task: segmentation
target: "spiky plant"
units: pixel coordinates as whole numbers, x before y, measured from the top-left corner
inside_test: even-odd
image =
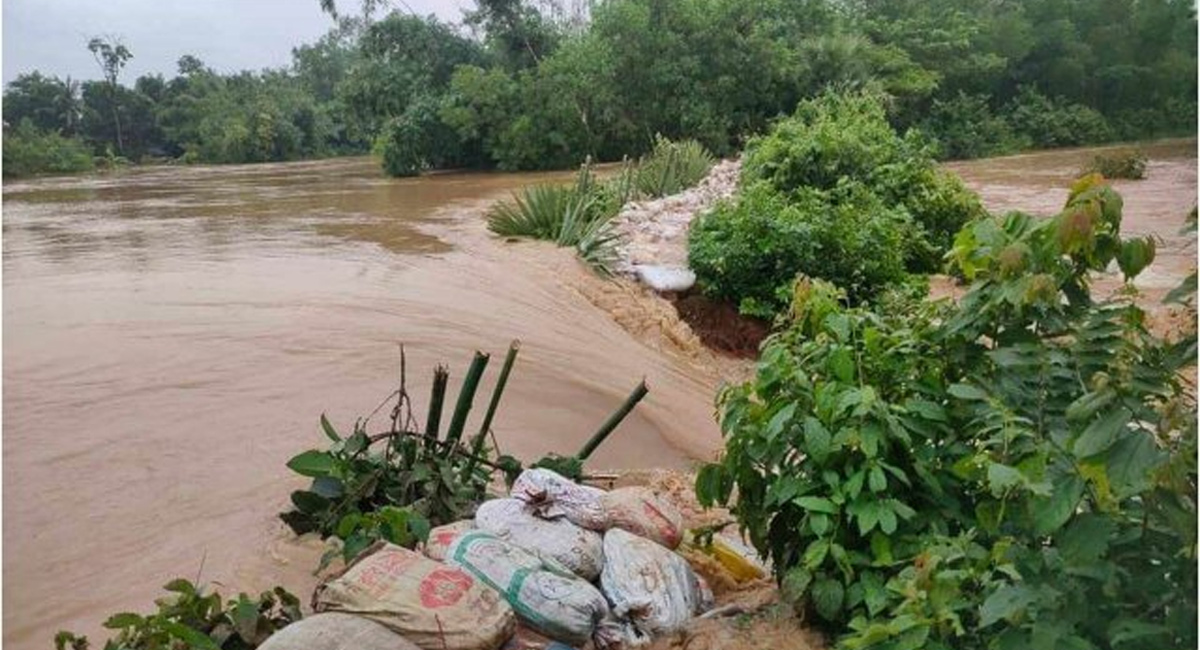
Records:
[[[636,186],[641,193],[656,198],[674,194],[694,185],[704,178],[715,162],[713,156],[701,144],[694,140],[674,142],[660,135],[656,139],[653,150],[639,161],[636,177]]]

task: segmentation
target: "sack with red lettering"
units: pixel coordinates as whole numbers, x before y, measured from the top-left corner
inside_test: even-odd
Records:
[[[589,530],[602,531],[606,529],[606,517],[600,501],[604,491],[597,488],[576,483],[550,470],[542,468],[533,468],[523,471],[512,485],[509,495],[530,505],[538,516],[547,519],[564,517],[573,524]]]
[[[543,519],[535,515],[531,506],[516,498],[503,498],[488,501],[480,505],[476,512],[475,523],[478,529],[486,531],[548,561],[554,561],[590,583],[599,576],[604,561],[602,537],[599,533],[581,528],[564,518],[552,519]]]
[[[312,598],[315,612],[340,612],[357,615],[380,623],[412,642],[423,650],[496,650],[513,634],[516,622],[513,610],[496,591],[462,570],[433,561],[416,552],[386,543],[379,543],[367,550],[342,572],[317,587]]]
[[[474,520],[461,520],[433,528],[430,532],[427,541],[422,550],[425,556],[436,561],[444,561],[448,547],[463,533],[475,529]]]
[[[664,500],[657,497],[651,489],[644,487],[628,487],[613,490],[602,495],[600,499],[606,518],[605,530],[618,528],[656,542],[673,551],[681,543],[683,534],[683,520],[678,510]]]

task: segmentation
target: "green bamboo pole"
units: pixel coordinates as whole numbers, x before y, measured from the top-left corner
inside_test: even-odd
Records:
[[[489,355],[476,351],[461,388],[447,433],[447,441],[452,449],[458,444],[466,423],[480,379],[489,360]]]
[[[432,443],[438,441],[440,423],[449,376],[448,368],[442,365],[435,367],[429,407],[424,434],[427,440],[426,449],[432,449]]]
[[[628,397],[618,410],[614,412],[580,450],[575,457],[581,461],[586,460],[595,450],[612,432],[644,397],[649,392],[644,378]]]
[[[508,379],[520,348],[520,341],[514,339],[511,343],[492,395],[487,411],[480,429],[470,446],[471,459],[464,468],[462,476],[464,481],[468,479],[475,468],[475,458],[482,455],[484,445]]]

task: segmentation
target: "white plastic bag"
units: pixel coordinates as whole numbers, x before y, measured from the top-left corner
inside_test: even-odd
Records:
[[[584,644],[597,634],[602,639],[609,635],[605,622],[610,611],[603,594],[589,583],[553,565],[547,566],[537,556],[484,531],[473,531],[462,534],[451,545],[446,556],[446,563],[460,567],[503,595],[522,623],[555,640],[570,644]]]
[[[600,498],[606,493],[597,488],[576,483],[550,470],[542,468],[532,468],[521,472],[510,491],[511,496],[530,505],[538,516],[548,519],[563,517],[576,525],[590,530],[601,531],[606,530],[607,522]]]
[[[711,607],[711,593],[682,557],[658,544],[615,527],[605,534],[604,543],[606,562],[600,579],[601,589],[611,604],[615,617],[628,619],[640,636],[649,637],[681,630],[692,617]]]
[[[599,533],[581,528],[563,518],[548,520],[537,517],[526,503],[513,497],[486,501],[478,508],[475,518],[476,528],[492,533],[504,540],[541,558],[555,561],[590,583],[599,575],[604,562],[602,537]]]
[[[423,650],[496,650],[511,636],[515,628],[516,618],[512,609],[496,591],[462,569],[441,564],[425,557],[420,553],[389,544],[377,544],[366,551],[340,574],[317,587],[313,597],[314,611],[348,613],[373,620],[400,634]]]
[[[418,650],[417,646],[380,624],[365,618],[339,613],[324,613],[310,616],[289,625],[275,633],[259,646],[259,650]]]
[[[602,494],[600,501],[604,511],[605,523],[604,531],[617,528],[654,541],[669,549],[676,549],[682,541],[684,530],[682,516],[677,509],[664,500],[657,497],[651,489],[644,487],[626,487]]]

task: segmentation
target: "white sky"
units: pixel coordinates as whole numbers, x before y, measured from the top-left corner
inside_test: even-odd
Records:
[[[220,72],[288,65],[292,46],[315,41],[333,25],[332,20],[320,11],[318,0],[3,0],[3,82],[7,84],[19,74],[37,69],[46,74],[82,79],[99,78],[99,71],[85,43],[94,35],[119,36],[134,55],[120,77],[127,85],[144,73],[161,73],[168,77],[175,75],[177,59],[184,54],[192,54]],[[462,9],[474,7],[474,0],[406,0],[394,2],[401,10],[406,6],[420,15],[434,14],[445,20],[460,21]],[[338,9],[346,14],[358,11],[358,0],[338,0]]]

